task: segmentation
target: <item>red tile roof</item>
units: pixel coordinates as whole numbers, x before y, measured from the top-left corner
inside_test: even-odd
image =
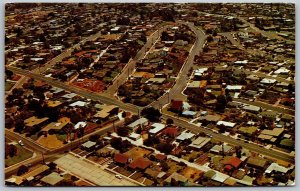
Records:
[[[162,160],[166,160],[167,158],[167,156],[163,154],[156,154],[155,157],[156,159],[162,161]]]
[[[116,153],[114,156],[114,160],[115,162],[124,164],[127,163],[127,162],[129,158],[128,156],[124,154]]]
[[[173,109],[180,110],[183,105],[183,101],[179,101],[173,100],[171,103],[171,108]]]
[[[179,134],[177,128],[173,127],[168,127],[164,129],[162,133],[166,135],[174,137],[178,135]]]
[[[227,165],[225,166],[229,165],[233,167],[238,168],[242,162],[243,161],[236,157],[231,157],[230,159],[223,162],[225,164]]]
[[[139,168],[138,169],[144,170],[149,167],[152,163],[149,159],[143,158],[141,157],[135,160],[131,163],[130,163],[129,167],[133,169]]]

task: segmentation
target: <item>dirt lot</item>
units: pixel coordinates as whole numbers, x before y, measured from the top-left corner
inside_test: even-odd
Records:
[[[56,135],[47,135],[47,137],[41,136],[37,141],[37,143],[41,144],[41,145],[50,149],[55,149],[63,146],[63,142],[58,139]]]

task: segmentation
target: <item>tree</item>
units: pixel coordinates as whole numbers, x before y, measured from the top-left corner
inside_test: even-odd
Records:
[[[129,132],[129,129],[125,127],[121,127],[117,128],[117,133],[119,136],[123,136],[124,137],[128,136]]]
[[[161,116],[161,114],[159,110],[154,108],[155,107],[148,107],[144,108],[141,112],[141,115],[148,119],[148,120],[152,122],[156,122],[159,121],[159,120]]]
[[[100,135],[98,134],[93,134],[95,135],[91,135],[89,138],[90,141],[95,142],[100,138]]]
[[[157,145],[157,149],[162,152],[166,154],[170,154],[173,149],[173,145],[169,143],[161,143]]]
[[[174,123],[173,119],[169,118],[166,120],[166,124],[169,125],[173,124]]]
[[[11,79],[14,74],[13,72],[9,70],[5,70],[5,74],[9,80],[10,79]]]
[[[6,143],[5,144],[5,157],[6,159],[9,155],[9,157],[14,157],[17,153],[17,147],[14,145],[10,145]]]
[[[167,41],[169,37],[168,33],[165,31],[163,31],[161,35],[161,40],[163,41]]]
[[[57,166],[57,164],[53,162],[50,162],[48,165],[51,170],[55,170]]]
[[[212,42],[213,41],[213,37],[212,36],[208,36],[207,38],[207,42]]]
[[[29,168],[27,166],[23,165],[22,165],[18,168],[17,175],[20,176],[26,173],[27,171],[28,173]]]
[[[16,119],[15,122],[15,129],[13,129],[17,132],[21,133],[23,131],[25,124],[24,125],[24,120],[20,119]]]
[[[226,97],[224,95],[220,95],[217,97],[216,110],[219,111],[224,111],[225,107],[226,109],[227,102]]]
[[[169,170],[170,167],[168,165],[166,161],[161,161],[161,163],[160,163],[163,171],[165,171],[165,172]]]
[[[123,149],[122,148],[122,139],[120,138],[115,138],[115,137],[111,139],[110,142],[111,146],[116,149],[119,150]]]

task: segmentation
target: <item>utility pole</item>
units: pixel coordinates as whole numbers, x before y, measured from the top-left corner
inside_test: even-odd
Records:
[[[43,164],[45,164],[44,156],[43,152],[41,152],[42,156]]]

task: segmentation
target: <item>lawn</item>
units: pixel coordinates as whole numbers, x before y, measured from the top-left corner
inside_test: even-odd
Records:
[[[32,157],[33,153],[30,151],[19,145],[16,145],[17,149],[17,152],[16,156],[12,157],[7,157],[9,158],[5,159],[5,167],[13,165],[25,160],[31,157]]]
[[[57,139],[61,141],[67,140],[66,139],[67,135],[65,134],[56,134]]]

